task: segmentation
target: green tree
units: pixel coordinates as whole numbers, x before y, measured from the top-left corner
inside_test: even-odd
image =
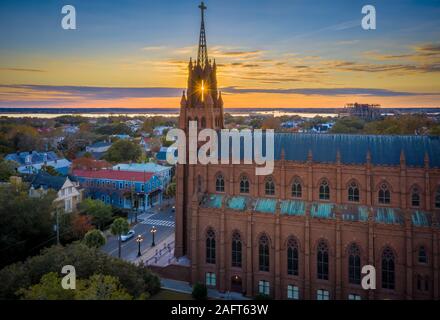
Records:
[[[87,232],[83,240],[85,244],[89,247],[94,247],[98,248],[102,246],[106,243],[106,239],[104,235],[100,230],[95,229]]]
[[[206,300],[207,298],[207,288],[204,284],[200,283],[195,283],[192,290],[192,297],[197,300]]]
[[[345,117],[347,118],[342,118],[337,121],[336,122],[330,131],[332,133],[358,133],[362,131],[365,125],[364,121],[358,118],[354,117]]]
[[[126,219],[122,218],[118,218],[113,221],[113,222],[111,226],[111,233],[114,235],[118,236],[118,256],[120,259],[121,255],[121,244],[122,240],[121,239],[121,235],[124,234],[128,233],[129,229],[129,225]]]
[[[105,159],[112,162],[117,162],[136,161],[141,155],[141,149],[139,145],[131,141],[123,140],[119,140],[113,144],[105,154]]]
[[[76,268],[76,273],[77,279],[87,279],[96,274],[108,275],[117,278],[121,284],[129,294],[138,299],[149,295],[153,295],[159,291],[160,287],[160,280],[148,267],[142,264],[137,265],[117,258],[112,257],[96,248],[90,248],[81,242],[77,242],[64,246],[54,246],[42,250],[40,254],[29,258],[22,262],[18,262],[7,266],[0,270],[0,299],[17,299],[17,291],[21,288],[27,288],[39,283],[42,277],[47,273],[54,272],[58,274],[64,265],[74,265]]]
[[[80,300],[132,300],[133,298],[121,285],[118,278],[107,275],[95,274],[88,279],[80,283],[80,289],[75,291],[75,299]]]
[[[26,289],[20,289],[17,293],[22,299],[27,300],[112,300],[131,300],[133,298],[120,283],[117,278],[109,275],[95,274],[88,279],[76,279],[76,290],[67,290],[62,288],[61,283],[62,279],[55,272],[51,272],[44,275],[38,284],[33,285]]]
[[[8,181],[10,177],[16,174],[15,167],[16,169],[16,163],[12,161],[4,160],[0,162],[0,181]]]
[[[41,197],[29,197],[26,184],[7,184],[0,187],[0,267],[24,258],[30,254],[35,254],[44,246],[50,245],[54,243],[54,239],[53,227],[54,219],[52,215],[53,211],[53,202],[56,196],[55,192],[51,191]]]
[[[95,200],[88,198],[81,202],[79,208],[82,214],[86,214],[91,216],[94,225],[98,227],[98,229],[102,230],[104,226],[105,226],[111,221],[112,217],[112,207],[99,200]]]
[[[175,196],[176,194],[176,183],[177,182],[173,181],[169,183],[165,191],[166,196],[170,197],[171,198]]]
[[[46,172],[52,176],[58,176],[60,175],[58,171],[52,166],[43,166],[42,170]]]
[[[56,272],[51,272],[44,275],[39,283],[29,287],[28,289],[23,288],[17,291],[17,293],[22,299],[27,300],[70,300],[74,299],[75,295],[75,290],[68,290],[64,289],[61,285],[61,279]]]

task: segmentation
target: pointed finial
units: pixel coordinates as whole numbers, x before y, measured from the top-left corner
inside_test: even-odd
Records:
[[[223,101],[221,93],[221,91],[219,91],[218,103],[221,108],[223,105]]]
[[[185,94],[185,90],[183,90],[183,93],[181,99],[181,106],[184,107],[186,106],[186,102],[187,102]]]

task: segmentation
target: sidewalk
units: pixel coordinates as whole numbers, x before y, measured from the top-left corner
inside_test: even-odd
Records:
[[[152,264],[160,266],[166,266],[174,257],[174,239],[175,235],[172,233],[164,239],[157,243],[156,242],[156,246],[152,247],[151,246],[141,252],[142,253],[141,257],[136,258],[133,262],[136,264],[142,262],[147,265]]]
[[[192,287],[187,282],[161,278],[161,285],[162,289],[188,294],[192,295]],[[230,292],[222,293],[215,289],[208,288],[208,297],[212,299],[225,300],[252,300],[246,297],[239,293],[235,292]]]

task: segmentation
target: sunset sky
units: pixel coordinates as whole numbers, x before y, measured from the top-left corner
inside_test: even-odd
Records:
[[[379,103],[384,107],[440,107],[440,0],[384,0],[380,1],[334,0],[313,1],[309,0],[207,0],[206,29],[209,58],[215,58],[218,66],[218,79],[226,107],[306,108],[321,107],[340,107],[349,102]],[[199,0],[183,0],[71,0],[5,1],[0,6],[0,107],[116,107],[149,108],[178,107],[182,90],[186,87],[187,65],[190,57],[196,57],[200,20]],[[364,31],[361,27],[362,7],[367,4],[373,4],[377,11],[377,30]],[[77,30],[63,30],[61,8],[67,4],[75,5],[77,17]]]

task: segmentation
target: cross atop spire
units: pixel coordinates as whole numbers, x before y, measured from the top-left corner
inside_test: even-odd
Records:
[[[197,61],[197,65],[200,65],[203,69],[205,66],[205,62],[207,61],[208,57],[207,51],[206,38],[204,22],[204,12],[207,8],[204,3],[203,0],[200,5],[198,7],[200,8],[201,12],[201,27],[199,41],[198,54]]]

